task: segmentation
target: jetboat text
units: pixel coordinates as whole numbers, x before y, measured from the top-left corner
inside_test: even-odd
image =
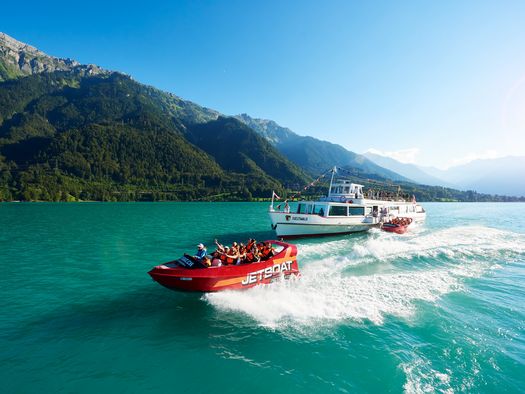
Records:
[[[247,274],[246,278],[242,281],[242,285],[246,285],[256,283],[261,280],[270,278],[277,274],[283,273],[291,270],[292,261],[288,261],[281,264],[276,264],[271,267],[269,267]]]

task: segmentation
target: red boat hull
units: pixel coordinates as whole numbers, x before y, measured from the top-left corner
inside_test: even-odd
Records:
[[[226,290],[237,290],[250,288],[258,285],[271,283],[281,277],[288,278],[293,275],[299,275],[297,260],[297,247],[293,245],[277,241],[270,241],[272,244],[282,246],[282,250],[268,260],[256,263],[215,267],[190,269],[182,267],[170,267],[164,264],[155,267],[148,273],[155,281],[164,286],[171,289],[187,291],[212,292]]]
[[[381,228],[384,231],[391,232],[399,234],[404,234],[407,230],[407,226],[396,225],[388,226],[383,225]]]
[[[408,226],[412,223],[412,219],[410,218],[396,218],[402,220],[404,224],[388,222],[383,224],[381,227],[382,230],[399,234],[404,234],[407,230]]]

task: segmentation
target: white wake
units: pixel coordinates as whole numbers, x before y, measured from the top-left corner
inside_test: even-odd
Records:
[[[229,291],[204,295],[204,299],[219,310],[241,312],[256,320],[261,325],[275,329],[317,327],[345,321],[361,322],[368,321],[378,325],[383,323],[387,315],[409,318],[414,315],[419,301],[435,302],[446,293],[463,290],[466,277],[475,278],[498,266],[493,260],[502,256],[525,253],[524,235],[483,227],[458,227],[430,233],[404,236],[375,232],[368,237],[356,240],[351,238],[315,244],[298,244],[299,252],[298,256],[302,274],[300,280],[257,287],[246,291]],[[377,270],[364,274],[357,275],[347,271],[360,266],[372,267],[377,266]],[[417,258],[425,258],[425,265],[417,264]],[[391,263],[386,271],[381,267],[384,262]]]

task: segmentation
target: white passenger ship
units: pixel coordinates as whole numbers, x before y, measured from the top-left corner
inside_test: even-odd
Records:
[[[363,185],[352,183],[348,180],[334,181],[334,169],[330,184],[328,196],[321,198],[317,201],[300,201],[290,206],[282,203],[275,208],[273,196],[269,211],[272,227],[276,232],[277,236],[284,238],[313,236],[343,234],[370,230],[371,227],[378,226],[383,222],[395,217],[409,217],[415,222],[425,221],[426,213],[422,206],[416,203],[415,198],[410,201],[392,198],[386,199],[372,193],[363,193]]]

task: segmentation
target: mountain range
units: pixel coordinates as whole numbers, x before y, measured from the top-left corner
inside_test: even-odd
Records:
[[[126,74],[105,70],[95,65],[83,65],[73,60],[52,57],[33,47],[0,33],[0,200],[246,200],[269,197],[273,189],[281,194],[300,189],[315,177],[336,165],[344,167],[363,183],[377,181],[398,182],[421,199],[456,200],[488,200],[488,196],[435,187],[414,185],[409,177],[375,163],[364,156],[348,151],[339,145],[297,134],[270,120],[255,119],[245,114],[232,117],[135,81]]]
[[[417,183],[426,185],[454,187],[456,186],[449,183],[443,179],[432,175],[423,168],[414,164],[408,163],[403,163],[392,158],[368,151],[362,155],[366,157],[378,165],[396,172]]]
[[[284,155],[311,174],[319,174],[334,166],[348,167],[358,171],[371,177],[379,177],[397,181],[410,181],[410,179],[377,164],[362,155],[347,150],[339,145],[317,139],[312,137],[299,135],[287,128],[279,125],[275,122],[271,120],[259,119],[253,118],[246,114],[242,114],[235,117],[263,136],[270,142]]]
[[[525,172],[525,156],[510,156],[492,159],[478,159],[465,164],[451,167],[446,170],[439,169],[432,167],[426,167],[408,163],[402,163],[394,159],[374,153],[367,152],[363,155],[381,166],[396,172],[420,184],[443,186],[468,190],[474,190],[478,192],[496,195],[525,196],[525,183],[523,179]]]

